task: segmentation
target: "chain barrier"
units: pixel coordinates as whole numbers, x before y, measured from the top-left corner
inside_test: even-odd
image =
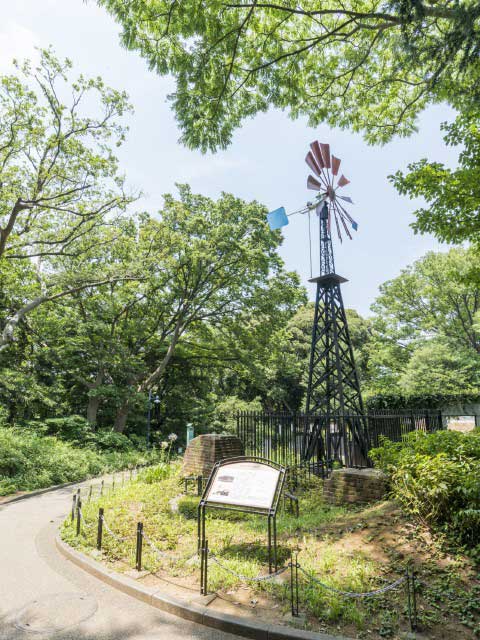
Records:
[[[275,572],[270,574],[253,577],[249,577],[241,574],[239,574],[228,567],[222,564],[214,554],[208,549],[208,555],[213,561],[216,564],[225,571],[233,575],[239,579],[244,582],[254,582],[258,583],[270,580],[284,573],[290,566],[286,566],[281,568]]]
[[[101,517],[103,524],[104,527],[109,534],[117,540],[121,542],[124,542],[129,540],[129,538],[127,537],[120,536],[111,530],[104,516],[102,515]]]
[[[345,597],[354,598],[370,597],[382,594],[394,589],[406,581],[406,576],[402,576],[393,582],[378,589],[367,592],[355,592],[343,591],[335,588],[322,582],[310,574],[298,564],[298,567],[303,574],[311,581],[325,589]]]
[[[88,523],[85,518],[81,509],[78,509],[78,512],[81,520],[82,520],[84,527],[87,527],[85,528],[90,529],[94,527],[95,526],[91,523]]]
[[[178,559],[174,556],[166,552],[159,550],[143,530],[142,532],[142,536],[145,541],[150,547],[159,557],[163,557],[173,559]]]

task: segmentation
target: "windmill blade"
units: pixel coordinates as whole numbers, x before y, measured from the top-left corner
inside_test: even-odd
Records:
[[[337,201],[336,203],[337,205],[346,217],[350,222],[352,226],[352,227],[356,232],[358,229],[358,225],[356,221],[351,217],[346,209]]]
[[[320,177],[321,175],[321,168],[320,168],[311,151],[310,150],[306,156],[305,161],[310,168],[316,175]]]
[[[336,224],[337,232],[339,238],[341,243],[343,242],[339,224],[336,212],[334,208],[334,216]]]
[[[330,148],[329,144],[321,143],[320,144],[321,154],[325,168],[330,168],[331,166],[330,152]]]
[[[341,199],[351,204],[355,204],[354,203],[350,197],[346,196],[337,195],[336,197]]]
[[[339,210],[341,209],[337,209],[339,217],[342,223],[344,229],[346,233],[350,240],[352,240],[352,236],[346,224],[343,213]]]
[[[338,187],[342,187],[350,183],[350,181],[342,174],[339,179],[337,185]]]
[[[321,183],[312,176],[310,174],[307,179],[307,188],[319,191],[321,188]]]
[[[332,155],[331,159],[332,163],[332,173],[335,177],[338,173],[339,167],[340,167],[341,161],[340,159]]]
[[[323,169],[325,165],[324,164],[320,148],[318,141],[313,141],[310,145],[313,155],[318,165],[321,169]]]

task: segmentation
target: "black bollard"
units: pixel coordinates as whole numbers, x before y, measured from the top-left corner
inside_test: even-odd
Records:
[[[97,550],[101,550],[102,546],[103,528],[103,518],[104,510],[103,508],[99,508],[98,520],[97,535]]]
[[[77,537],[80,533],[81,525],[81,508],[82,504],[81,499],[82,498],[78,497],[77,502],[77,516],[76,529],[76,533]]]
[[[143,523],[139,522],[137,524],[136,547],[136,570],[140,572],[142,565],[142,555],[143,533]]]
[[[72,498],[72,503],[71,518],[71,522],[73,523],[75,518],[76,508],[76,494],[74,491]]]

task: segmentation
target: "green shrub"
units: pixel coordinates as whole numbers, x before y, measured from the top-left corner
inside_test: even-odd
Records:
[[[138,477],[140,481],[149,484],[160,482],[172,476],[176,472],[177,468],[175,464],[170,464],[167,462],[160,462],[160,463],[150,467],[140,472]]]
[[[441,431],[430,434],[419,432],[410,433],[401,443],[393,443],[384,438],[381,446],[371,451],[371,456],[377,466],[386,471],[389,475],[393,495],[406,512],[416,517],[429,526],[441,529],[458,542],[472,548],[479,545],[480,535],[480,429],[468,434],[450,431]]]
[[[101,430],[90,436],[89,441],[101,450],[108,451],[121,451],[125,452],[130,450],[134,447],[132,442],[126,435],[113,431]]]
[[[64,441],[54,436],[45,436],[25,428],[18,429],[7,427],[0,427],[0,495],[5,495],[20,490],[31,490],[69,482],[78,481],[110,471],[119,470],[140,465],[147,465],[160,460],[162,453],[157,450],[142,453],[131,448],[121,451],[100,451],[87,447],[83,448]]]

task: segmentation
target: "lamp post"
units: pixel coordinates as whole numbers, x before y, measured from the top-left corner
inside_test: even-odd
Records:
[[[152,397],[152,392],[153,391],[149,390],[148,399],[147,425],[146,434],[146,446],[148,450],[150,447],[151,425],[151,419]],[[161,402],[157,394],[152,402],[157,405]]]

